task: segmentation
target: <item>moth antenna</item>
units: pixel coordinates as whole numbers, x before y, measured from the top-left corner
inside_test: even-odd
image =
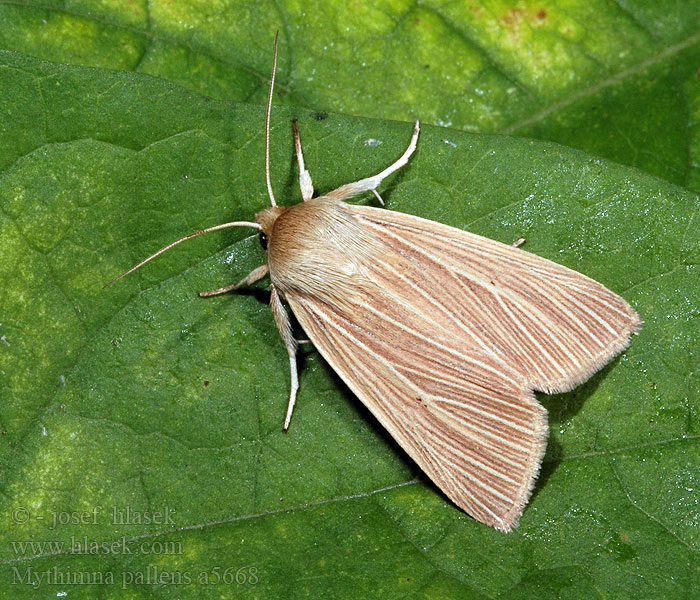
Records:
[[[236,221],[218,225],[189,234],[167,245],[134,266],[109,282],[102,286],[102,289],[106,288],[127,275],[133,272],[148,262],[180,243],[197,236],[207,233],[223,229],[238,226],[251,227],[261,231],[262,227],[256,222]]]
[[[276,33],[274,45],[272,71],[270,81],[266,115],[265,134],[265,171],[267,188],[270,201],[272,206],[276,206],[276,202],[274,196],[271,184],[270,173],[270,120],[275,78],[276,74],[277,54],[279,30]]]

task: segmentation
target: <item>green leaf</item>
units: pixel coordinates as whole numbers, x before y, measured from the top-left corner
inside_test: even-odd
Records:
[[[560,142],[656,174],[674,183],[700,190],[696,169],[698,149],[697,132],[700,99],[697,66],[700,62],[700,4],[696,2],[643,0],[528,1],[478,0],[468,3],[441,0],[332,3],[320,1],[263,3],[238,0],[223,2],[194,2],[187,0],[151,3],[33,0],[0,4],[0,47],[55,61],[137,71],[158,76],[217,99],[264,103],[274,31],[281,30],[278,90],[288,103],[307,108],[384,119],[414,120],[470,131],[513,134]]]
[[[477,523],[447,501],[417,469],[311,348],[303,351],[300,398],[288,434],[281,431],[289,384],[287,358],[274,326],[262,284],[249,291],[202,300],[194,293],[231,283],[265,260],[257,241],[247,230],[228,230],[192,240],[104,291],[101,285],[138,260],[185,233],[225,221],[247,219],[267,204],[263,166],[263,108],[210,100],[166,82],[129,73],[50,64],[7,52],[0,53],[0,281],[1,469],[0,587],[7,596],[131,597],[342,598],[688,598],[697,587],[699,538],[698,463],[698,197],[659,178],[551,143],[424,127],[412,162],[381,187],[389,208],[430,218],[508,242],[525,236],[526,249],[588,274],[629,299],[646,323],[626,353],[570,394],[540,398],[550,411],[551,439],[538,485],[517,531],[506,535]],[[299,202],[290,120],[298,118],[307,164],[319,192],[377,172],[404,151],[412,125],[278,107],[273,111],[272,184],[281,203]]]

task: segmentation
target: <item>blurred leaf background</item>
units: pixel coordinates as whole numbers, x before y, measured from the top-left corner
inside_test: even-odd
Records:
[[[700,108],[700,3],[640,0],[548,2],[91,2],[0,2],[0,491],[0,577],[6,597],[280,598],[689,598],[700,585],[698,397],[698,112]],[[248,219],[267,203],[262,168],[262,128],[274,33],[280,29],[280,50],[273,134],[273,181],[282,203],[298,202],[289,119],[299,118],[307,161],[318,192],[376,172],[404,149],[413,118],[425,124],[415,159],[383,189],[390,208],[441,220],[507,242],[524,236],[529,250],[587,273],[628,298],[646,324],[626,354],[571,394],[541,398],[550,412],[550,445],[533,498],[517,531],[506,536],[475,523],[439,494],[312,350],[303,352],[300,400],[288,435],[280,433],[288,387],[286,357],[266,306],[265,288],[201,302],[193,293],[229,283],[265,260],[254,237],[235,230],[198,239],[107,291],[99,286],[135,261],[184,233],[227,220]]]

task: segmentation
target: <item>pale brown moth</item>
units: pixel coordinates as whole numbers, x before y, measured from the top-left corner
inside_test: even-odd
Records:
[[[381,173],[340,187],[324,195],[314,198],[311,176],[305,167],[299,133],[294,122],[294,138],[303,202],[293,206],[276,205],[270,180],[269,157],[270,116],[277,55],[276,39],[266,118],[266,180],[271,206],[255,215],[255,222],[230,222],[189,235],[163,248],[119,277],[126,275],[174,245],[202,233],[235,226],[256,228],[269,261],[235,284],[200,294],[206,296],[225,293],[270,275],[270,302],[273,316],[290,358],[291,388],[283,429],[288,428],[298,389],[295,340],[282,300],[286,301],[316,349],[415,462],[452,501],[477,520],[507,532],[517,525],[538,473],[548,434],[546,411],[536,400],[532,390],[553,393],[573,389],[627,347],[642,321],[624,299],[584,275],[514,247],[432,221],[379,208],[346,204],[342,201],[367,191],[375,193],[383,179],[406,164],[415,149],[420,129],[417,121],[405,153]]]

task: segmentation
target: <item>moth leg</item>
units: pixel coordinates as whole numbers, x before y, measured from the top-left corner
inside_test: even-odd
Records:
[[[283,431],[287,430],[289,425],[296,399],[298,387],[298,378],[296,360],[297,342],[292,333],[290,320],[282,304],[279,294],[274,286],[275,285],[271,285],[271,291],[270,304],[274,319],[279,332],[286,347],[289,358],[291,380],[290,395],[286,414],[283,426]]]
[[[267,275],[269,268],[267,264],[264,264],[251,271],[248,275],[236,283],[217,289],[199,293],[199,297],[205,297],[217,295],[229,292],[243,286],[251,284],[257,281]]]
[[[295,147],[299,168],[299,183],[303,201],[309,201],[313,196],[313,183],[309,172],[305,168],[303,154],[301,145],[299,132],[296,119],[292,121],[293,126]]]
[[[406,165],[410,157],[416,149],[417,141],[420,129],[419,125],[419,121],[415,121],[414,127],[411,139],[407,148],[401,157],[391,165],[377,175],[354,182],[343,185],[327,194],[325,196],[338,200],[344,200],[366,191],[372,191],[379,199],[383,206],[384,203],[375,191],[380,184],[384,178]]]
[[[525,242],[525,238],[520,238],[513,242],[512,242],[511,246],[518,248],[519,247]]]

